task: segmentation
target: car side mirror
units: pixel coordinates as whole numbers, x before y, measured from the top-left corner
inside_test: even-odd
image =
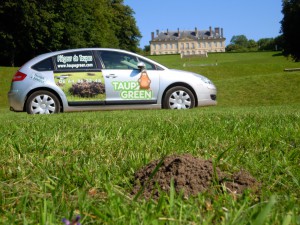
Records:
[[[145,70],[146,66],[144,62],[139,62],[137,66],[138,66],[138,67],[141,71],[144,70]]]

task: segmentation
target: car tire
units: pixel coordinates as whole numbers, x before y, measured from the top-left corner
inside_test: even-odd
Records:
[[[167,91],[163,100],[163,108],[168,109],[187,109],[194,108],[195,106],[195,99],[194,95],[188,88],[181,86],[176,86],[171,88]]]
[[[27,101],[26,104],[26,110],[28,114],[50,114],[59,113],[60,111],[60,103],[57,97],[52,93],[51,92],[42,90],[43,91],[38,91],[33,93],[29,96]]]

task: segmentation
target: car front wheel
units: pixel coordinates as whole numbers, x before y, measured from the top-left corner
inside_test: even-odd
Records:
[[[181,86],[177,86],[173,87],[166,92],[163,102],[163,108],[170,109],[189,109],[195,107],[195,98],[193,94],[188,88]]]
[[[29,96],[29,97],[26,103],[26,110],[28,114],[48,114],[59,113],[60,111],[60,103],[57,97],[52,93],[48,91],[38,91],[33,93]]]

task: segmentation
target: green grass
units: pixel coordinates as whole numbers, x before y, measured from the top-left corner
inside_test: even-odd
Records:
[[[9,90],[11,82],[12,79],[17,70],[17,68],[4,67],[0,67],[0,108],[4,107],[8,108],[9,107],[8,104],[7,94]]]
[[[300,105],[299,90],[300,73],[283,73],[284,67],[299,67],[299,64],[293,63],[280,56],[274,58],[271,53],[250,53],[248,54],[214,54],[202,60],[200,64],[211,64],[218,58],[218,66],[191,66],[183,67],[178,56],[153,57],[167,66],[178,65],[178,69],[184,69],[207,75],[218,87],[219,104],[215,107],[198,108],[185,111],[159,110],[135,110],[72,113],[33,116],[22,113],[9,112],[5,101],[1,100],[0,117],[0,224],[62,224],[61,219],[65,217],[69,219],[80,213],[82,224],[285,224],[300,224],[300,153]],[[261,193],[258,197],[249,192],[237,198],[229,194],[223,194],[217,191],[206,193],[187,199],[173,193],[163,195],[158,201],[135,200],[130,194],[134,172],[151,161],[172,153],[188,153],[201,158],[214,160],[219,167],[233,171],[244,169],[248,171],[262,183]],[[3,70],[11,78],[16,69],[4,68],[0,67],[0,82],[4,80]],[[9,86],[6,82],[0,96],[7,93]],[[185,62],[191,64],[198,63],[199,59],[193,59]]]
[[[205,75],[213,81],[217,87],[218,91],[218,106],[250,106],[273,105],[300,103],[300,91],[296,91],[300,86],[300,72],[284,72],[284,68],[291,68],[300,67],[300,63],[295,63],[287,59],[272,52],[261,52],[259,53],[234,53],[230,54],[226,53],[211,54],[206,58],[200,58],[182,59],[177,55],[173,55],[168,57],[162,56],[152,56],[151,58],[160,62],[172,68],[187,70]],[[185,62],[186,67],[182,67]]]

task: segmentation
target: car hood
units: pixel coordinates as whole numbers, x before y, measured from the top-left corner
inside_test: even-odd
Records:
[[[174,69],[168,69],[173,73],[187,74],[192,75],[198,77],[198,78],[207,79],[205,76],[195,73],[187,71],[180,70]]]
[[[202,75],[196,73],[185,71],[173,69],[170,69],[170,71],[172,74],[176,74],[180,76],[184,75],[189,76],[196,78],[198,79],[196,80],[200,80],[210,88],[215,89],[215,87],[212,81],[206,77]]]

